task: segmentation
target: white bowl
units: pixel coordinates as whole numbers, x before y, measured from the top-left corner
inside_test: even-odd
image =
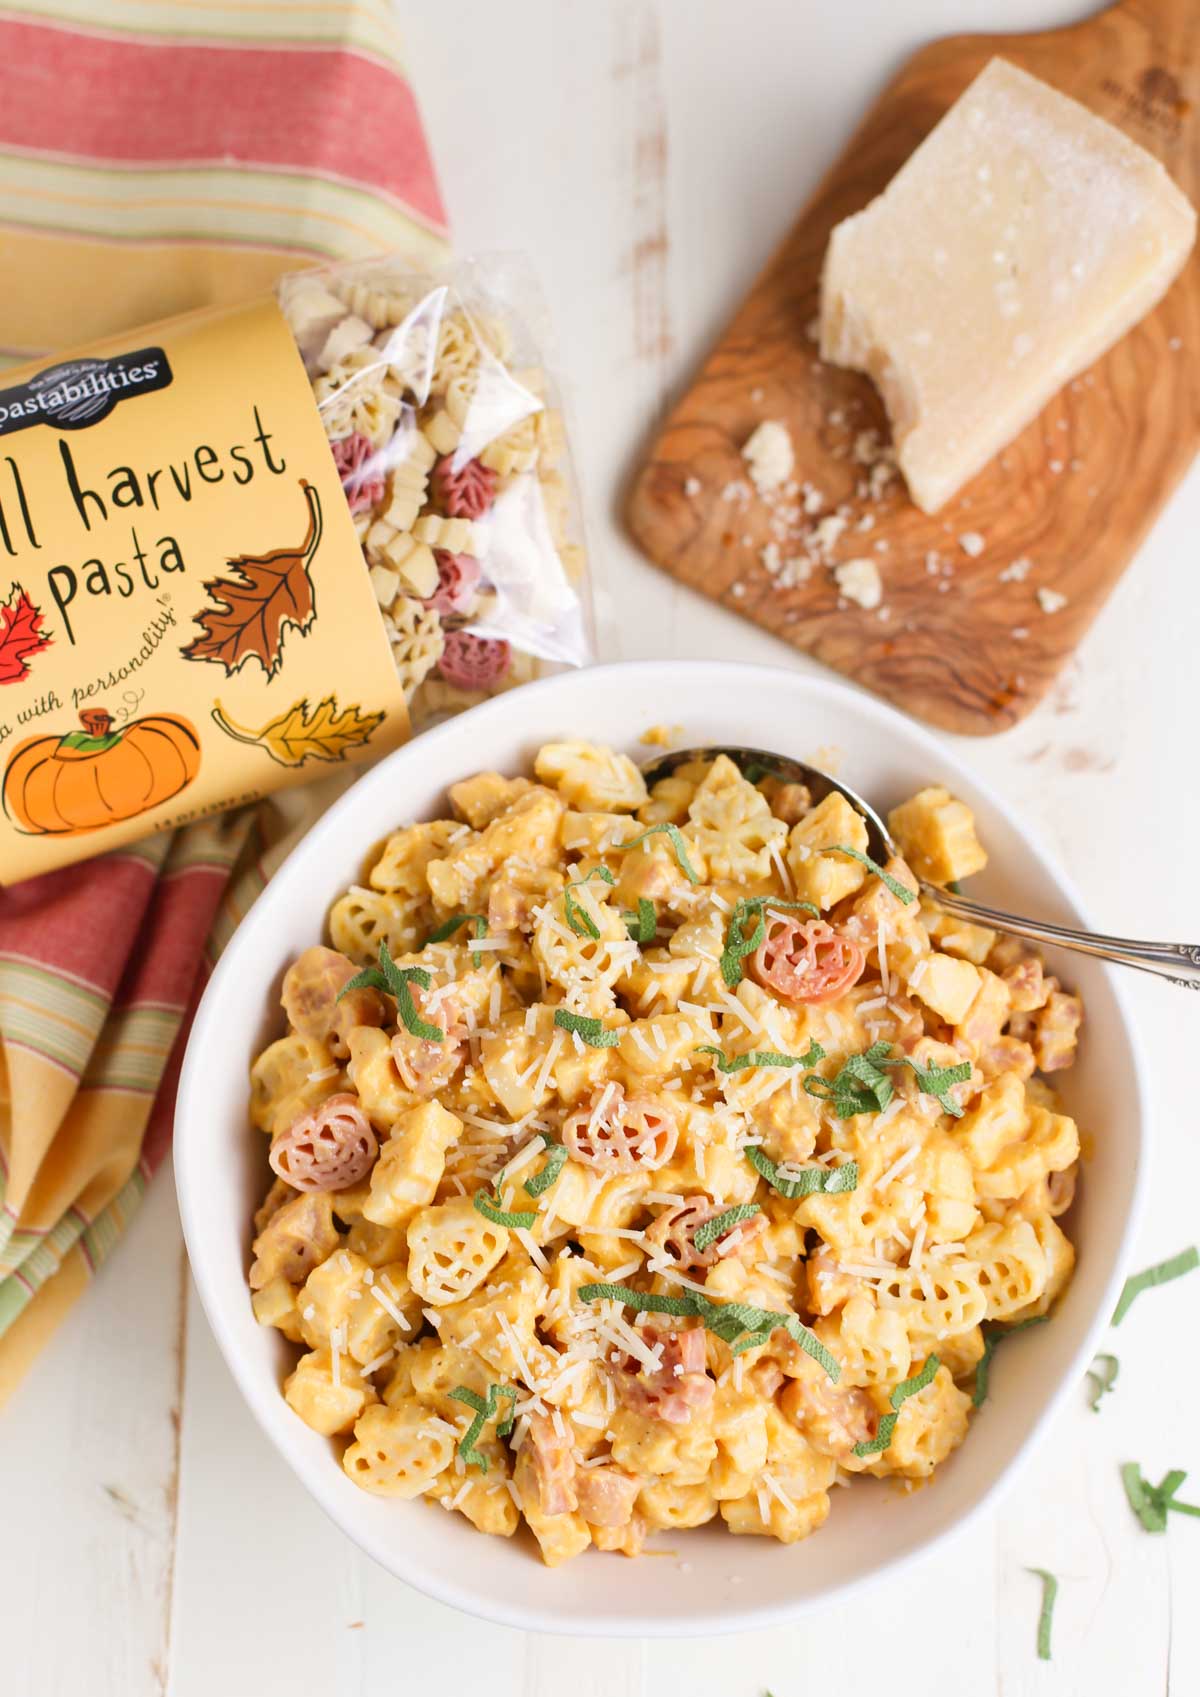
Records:
[[[1144,1183],[1144,1068],[1122,995],[1107,968],[1081,956],[1060,963],[1063,974],[1084,993],[1088,1015],[1080,1061],[1063,1082],[1068,1104],[1095,1141],[1071,1224],[1079,1255],[1075,1277],[1049,1323],[1016,1340],[996,1356],[989,1401],[931,1487],[903,1499],[887,1484],[866,1480],[836,1494],[830,1521],[813,1538],[794,1546],[728,1534],[721,1523],[666,1539],[682,1558],[632,1561],[590,1553],[553,1572],[541,1567],[527,1533],[510,1540],[486,1537],[435,1505],[370,1497],[346,1478],[329,1443],[306,1428],[283,1401],[279,1387],[294,1351],[253,1319],[246,1282],[252,1216],[268,1177],[262,1140],[247,1121],[247,1071],[254,1055],[281,1027],[276,993],[286,965],[320,936],[326,907],[359,875],[365,851],[398,824],[439,814],[446,785],[480,768],[523,771],[540,743],[569,736],[607,742],[645,759],[638,735],[658,721],[682,725],[687,744],[733,742],[811,758],[830,745],[842,750],[840,776],[884,809],[928,783],[943,781],[974,808],[992,861],[970,888],[985,901],[1059,922],[1083,923],[1070,886],[1005,807],[930,735],[877,701],[822,677],[733,663],[674,661],[598,667],[526,686],[422,736],[369,771],[319,822],[270,882],[226,949],[199,1007],[183,1067],[176,1118],[175,1163],[182,1218],[194,1275],[218,1344],[256,1419],[314,1497],[345,1532],[392,1573],[435,1598],[513,1627],[605,1636],[696,1634],[783,1623],[815,1604],[910,1564],[989,1506],[1077,1385],[1114,1303]]]

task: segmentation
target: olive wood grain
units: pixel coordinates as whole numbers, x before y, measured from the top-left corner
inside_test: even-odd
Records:
[[[937,726],[980,735],[1012,726],[1040,699],[1112,590],[1200,444],[1200,248],[1159,307],[1100,361],[1058,395],[1012,445],[936,516],[921,513],[896,481],[877,503],[854,499],[861,468],[846,451],[855,429],[886,428],[882,407],[868,379],[821,364],[809,330],[817,311],[820,266],[830,229],[877,194],[985,63],[998,53],[1089,106],[1159,157],[1189,198],[1200,200],[1200,3],[1196,0],[1125,0],[1079,25],[1043,34],[948,37],[917,52],[884,91],[727,328],[659,436],[630,494],[628,524],[652,560],[674,576]],[[779,589],[758,558],[771,536],[767,512],[756,499],[739,506],[722,492],[747,473],[739,450],[760,420],[785,420],[796,446],[797,477],[823,492],[826,511],[849,499],[854,515],[833,559],[872,554],[884,575],[886,619],[841,600],[831,572],[819,565],[795,588]],[[1063,609],[1047,615],[1035,596],[1040,585],[1067,595]],[[1001,569],[1025,556],[1035,564],[1025,581],[1001,581]],[[957,542],[968,531],[984,538],[984,552],[972,558]],[[953,566],[953,574],[937,580],[926,566],[931,551]],[[856,531],[858,515],[873,514],[873,529]]]

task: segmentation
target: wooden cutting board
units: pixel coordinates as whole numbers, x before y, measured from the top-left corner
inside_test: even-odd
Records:
[[[1080,25],[1042,34],[955,37],[931,44],[913,57],[884,91],[667,420],[632,491],[627,518],[650,558],[674,576],[939,727],[984,735],[1013,725],[1039,700],[1098,612],[1200,445],[1200,247],[1158,309],[1057,397],[1008,449],[936,516],[916,509],[897,478],[867,494],[874,441],[888,438],[884,411],[868,379],[820,363],[813,335],[823,254],[831,227],[875,196],[988,60],[998,53],[1087,105],[1159,157],[1192,202],[1200,201],[1200,0],[1125,0]],[[786,422],[796,447],[796,477],[809,487],[808,513],[773,516],[749,487],[740,448],[765,418]],[[884,606],[870,613],[841,598],[828,563],[873,556],[884,580]],[[783,559],[811,559],[808,576],[788,587],[762,561],[772,541]],[[840,508],[847,525],[831,545],[813,541],[815,525]],[[1059,611],[1042,610],[1039,587],[1067,597]]]

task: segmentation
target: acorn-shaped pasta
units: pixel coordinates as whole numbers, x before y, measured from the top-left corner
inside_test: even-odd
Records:
[[[108,711],[98,708],[80,712],[83,729],[61,737],[41,735],[27,740],[16,749],[6,767],[2,793],[4,811],[22,833],[67,836],[82,834],[137,816],[176,796],[194,780],[200,765],[200,742],[194,727],[183,717],[171,714],[148,715],[116,730]]]

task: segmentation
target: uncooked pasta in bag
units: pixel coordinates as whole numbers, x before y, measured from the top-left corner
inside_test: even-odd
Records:
[[[379,262],[284,278],[279,299],[302,353],[351,511],[415,728],[558,666],[580,666],[588,657],[588,618],[581,590],[583,562],[562,420],[552,385],[515,299],[533,293],[512,261],[462,267],[444,277],[415,277]]]
[[[529,324],[532,293],[511,260],[422,277],[377,260],[283,278],[274,299],[187,315],[4,373],[0,412],[0,882],[8,883],[385,753],[413,731],[550,669],[585,663],[590,651],[581,544],[560,413]]]

